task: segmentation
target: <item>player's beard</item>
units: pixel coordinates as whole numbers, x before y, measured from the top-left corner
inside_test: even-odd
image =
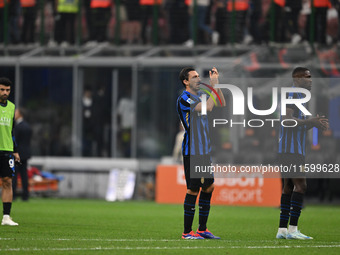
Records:
[[[191,90],[197,93],[199,90],[199,84],[201,83],[198,82],[196,83],[195,83],[190,86]]]
[[[0,103],[6,103],[6,102],[8,98],[9,97],[5,95],[1,95],[3,96],[0,96]]]

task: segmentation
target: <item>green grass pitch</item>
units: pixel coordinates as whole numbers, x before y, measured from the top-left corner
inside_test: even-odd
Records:
[[[279,213],[279,208],[236,207],[230,206],[212,206],[208,226],[211,231],[222,238],[221,240],[182,240],[180,237],[183,230],[183,205],[166,205],[149,202],[119,202],[113,203],[100,200],[60,199],[40,199],[36,198],[27,202],[17,201],[13,203],[11,217],[21,225],[16,227],[10,226],[0,226],[0,254],[122,254],[281,254],[328,254],[340,254],[340,206],[317,206],[307,205],[303,210],[299,226],[303,233],[313,236],[314,240],[301,241],[293,240],[275,240],[278,225]],[[198,209],[194,221],[194,231],[197,227]]]

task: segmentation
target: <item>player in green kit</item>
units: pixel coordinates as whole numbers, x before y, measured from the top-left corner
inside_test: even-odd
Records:
[[[6,78],[0,78],[0,176],[2,180],[2,191],[3,213],[3,217],[1,225],[7,225],[14,226],[19,225],[11,219],[10,215],[13,197],[12,184],[12,178],[15,173],[15,163],[20,162],[20,158],[18,153],[16,152],[15,139],[13,135],[14,116],[15,110],[15,105],[8,100],[9,95],[11,91],[12,82]]]

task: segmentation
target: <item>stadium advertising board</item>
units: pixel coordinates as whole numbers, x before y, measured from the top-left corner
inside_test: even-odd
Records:
[[[258,173],[241,172],[241,166],[236,166],[237,170],[235,173],[230,172],[226,173],[229,176],[216,176],[214,195],[212,198],[212,204],[225,205],[259,206],[279,206],[281,193],[281,184],[280,173],[275,174],[271,173],[271,178],[266,178],[266,173],[262,174]],[[183,203],[183,195],[186,191],[186,186],[183,168],[181,165],[160,165],[157,167],[156,178],[156,201],[159,203]],[[220,175],[224,173],[216,173]]]

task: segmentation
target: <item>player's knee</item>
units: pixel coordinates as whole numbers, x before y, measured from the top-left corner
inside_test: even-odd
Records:
[[[283,191],[284,194],[289,194],[287,195],[292,194],[293,190],[293,187],[292,187],[288,185],[289,186],[284,186]]]
[[[12,179],[8,177],[4,177],[6,178],[2,178],[2,188],[5,189],[11,189],[12,187]]]
[[[208,193],[212,193],[214,189],[214,184],[211,184],[209,187],[202,189],[203,192]]]
[[[307,183],[305,182],[298,182],[300,183],[296,183],[295,186],[294,191],[300,193],[304,194],[306,192],[307,188]]]
[[[283,193],[286,194],[292,194],[294,187],[295,186],[288,182],[285,182],[283,188]]]
[[[297,189],[296,192],[303,193],[304,194],[306,192],[307,188],[307,184],[305,183],[301,184],[300,184]]]
[[[187,194],[197,196],[199,192],[199,188],[195,189],[197,188],[192,188],[187,190]]]

